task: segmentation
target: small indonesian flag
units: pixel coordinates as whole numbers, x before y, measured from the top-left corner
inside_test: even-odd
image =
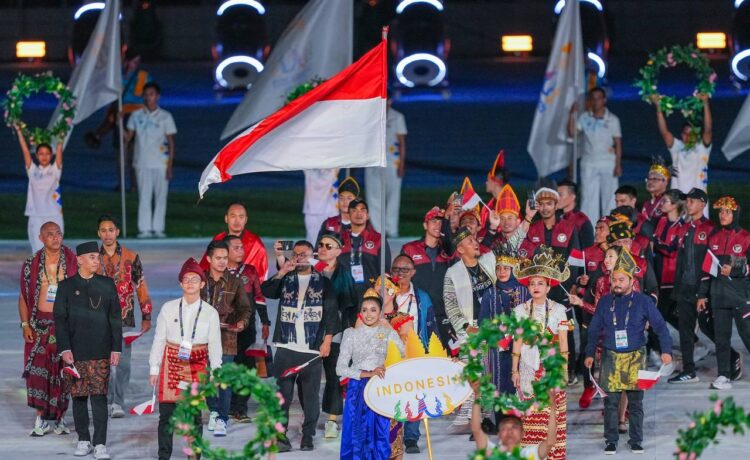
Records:
[[[452,356],[458,356],[461,347],[465,342],[464,338],[458,339],[460,338],[454,338],[449,341],[448,345],[450,349],[451,355]]]
[[[136,406],[131,409],[130,413],[136,415],[145,415],[150,414],[154,412],[155,400],[155,392],[151,399],[144,402]]]
[[[254,343],[247,348],[244,353],[246,357],[259,358],[264,358],[268,356],[267,347],[267,343]]]
[[[318,355],[304,363],[285,370],[280,376],[279,378],[285,378],[297,374],[315,360],[322,358]]]
[[[346,392],[347,386],[349,382],[349,378],[345,377],[340,377],[340,385],[342,389],[342,398],[346,400]]]
[[[573,248],[575,249],[571,249],[570,254],[567,260],[568,264],[571,266],[581,267],[585,267],[585,257],[583,251],[578,249]]]
[[[638,383],[637,385],[639,390],[646,390],[651,389],[658,381],[661,374],[657,371],[648,371],[640,370],[638,373]]]
[[[478,194],[475,192],[473,188],[467,188],[464,192],[462,202],[462,210],[470,210],[474,208],[479,205],[482,201]]]
[[[590,367],[588,370],[590,379],[592,383],[595,390],[595,394],[594,397],[601,397],[602,399],[607,397],[607,393],[602,389],[594,378],[591,372],[591,371]]]
[[[309,258],[309,263],[317,272],[321,272],[326,268],[328,264],[314,258]]]
[[[126,332],[122,334],[124,341],[126,345],[130,345],[137,339],[143,335],[145,333],[142,331],[133,331],[129,332]]]
[[[702,270],[707,273],[714,277],[718,276],[720,268],[720,261],[713,252],[709,249],[706,254],[702,266]]]
[[[498,342],[498,349],[501,351],[505,351],[509,350],[512,343],[512,336],[506,336]]]
[[[72,365],[68,366],[64,366],[61,372],[63,375],[67,374],[71,376],[76,379],[80,379],[82,377],[81,376],[78,370]]]

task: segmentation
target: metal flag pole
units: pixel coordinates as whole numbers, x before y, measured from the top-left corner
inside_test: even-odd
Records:
[[[119,94],[118,101],[118,113],[119,149],[120,177],[121,210],[121,222],[123,233],[123,237],[127,239],[126,199],[125,184],[125,166],[124,133],[122,112],[123,108],[122,101],[122,93]]]
[[[381,245],[380,270],[381,276],[385,275],[386,259],[386,246],[388,243],[386,236],[387,235],[386,228],[386,175],[387,163],[381,168],[379,168],[381,173],[380,183],[381,193],[380,198],[381,220]],[[381,298],[385,300],[385,283],[384,280],[381,284]],[[382,39],[387,39],[388,27],[383,27],[382,32]]]

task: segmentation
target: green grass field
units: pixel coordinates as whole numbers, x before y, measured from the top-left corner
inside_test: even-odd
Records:
[[[243,200],[249,207],[249,228],[262,236],[297,236],[305,234],[302,211],[303,190],[236,190],[231,192],[219,191],[210,191],[202,201],[198,202],[196,194],[184,192],[169,193],[166,231],[169,237],[207,237],[224,229],[223,217],[227,203],[235,199]],[[66,236],[72,238],[96,237],[96,220],[102,213],[110,213],[120,218],[120,195],[115,192],[75,192],[63,192],[63,202]],[[400,234],[404,236],[422,235],[422,219],[426,211],[433,206],[444,203],[452,190],[447,188],[416,188],[403,190],[402,196]],[[27,235],[27,221],[23,214],[26,197],[25,193],[8,193],[2,195],[3,206],[0,212],[0,239],[25,239]],[[725,194],[732,194],[742,204],[750,203],[750,187],[743,183],[717,183],[711,185],[710,196],[712,201]],[[133,237],[137,232],[137,195],[129,192],[127,199],[128,236]],[[750,229],[750,212],[741,216],[742,227]],[[526,190],[528,184],[518,184],[517,191]],[[640,196],[646,196],[643,187],[639,187]],[[525,195],[519,195],[520,200],[525,200]]]

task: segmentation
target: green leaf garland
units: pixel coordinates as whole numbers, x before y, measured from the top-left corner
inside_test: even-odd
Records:
[[[676,442],[678,450],[673,454],[677,460],[694,460],[700,457],[703,452],[708,446],[719,442],[716,438],[718,434],[725,434],[727,428],[731,428],[733,434],[744,435],[746,429],[750,429],[750,413],[746,412],[742,407],[735,405],[733,398],[729,397],[723,400],[715,394],[710,397],[710,401],[715,402],[712,410],[701,413],[696,412],[692,416],[693,420],[687,429],[678,431],[679,436]]]
[[[309,81],[297,86],[287,95],[285,100],[285,104],[288,104],[310,91],[326,81],[325,79],[319,77],[315,77]]]

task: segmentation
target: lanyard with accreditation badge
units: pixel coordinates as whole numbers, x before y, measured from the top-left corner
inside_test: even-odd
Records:
[[[625,318],[625,322],[624,329],[617,330],[617,320],[615,312],[615,298],[613,295],[612,304],[610,310],[612,314],[612,319],[615,330],[615,345],[618,350],[628,348],[628,343],[627,328],[629,321],[629,316],[633,301],[633,294],[632,292],[628,301],[627,310]]]
[[[181,342],[178,354],[178,358],[185,361],[189,360],[191,354],[193,341],[196,333],[199,316],[202,310],[202,300],[200,300],[199,307],[196,315],[190,340],[185,340],[184,335],[182,308],[183,303],[181,298],[179,306],[179,318]]]

